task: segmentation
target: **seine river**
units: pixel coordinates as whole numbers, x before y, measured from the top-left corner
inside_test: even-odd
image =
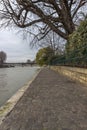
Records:
[[[38,69],[38,67],[15,67],[13,68],[0,68],[0,106],[1,106],[12,96],[16,93],[18,89],[19,89],[29,81],[31,80],[36,73]]]

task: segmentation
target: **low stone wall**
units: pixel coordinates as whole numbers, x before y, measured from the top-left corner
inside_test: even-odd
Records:
[[[64,75],[68,76],[73,79],[81,82],[82,83],[86,84],[87,86],[87,69],[83,68],[72,67],[58,66],[52,66],[51,69],[52,69],[59,72],[60,73],[64,74]]]

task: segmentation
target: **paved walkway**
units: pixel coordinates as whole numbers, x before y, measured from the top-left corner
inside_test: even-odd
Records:
[[[87,87],[79,83],[77,83],[64,76],[61,75],[56,72],[53,71],[46,68],[44,68],[30,86],[23,96],[18,102],[14,108],[7,116],[0,127],[0,130],[87,130]]]

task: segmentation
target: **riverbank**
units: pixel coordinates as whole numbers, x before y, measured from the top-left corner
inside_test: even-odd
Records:
[[[36,77],[40,71],[40,68],[39,68],[36,73],[30,81],[28,82],[15,93],[1,108],[0,106],[0,125],[5,118],[5,115],[6,117],[9,113],[14,107],[18,101],[23,95],[28,88],[29,86],[33,81]]]
[[[8,68],[13,66],[4,65],[0,65],[0,68]]]
[[[0,126],[0,130],[87,130],[87,88],[86,86],[79,83],[71,80],[71,79],[64,76],[54,71],[47,68],[43,68],[33,82],[32,82],[27,90],[14,107],[11,111],[5,118],[3,122]]]

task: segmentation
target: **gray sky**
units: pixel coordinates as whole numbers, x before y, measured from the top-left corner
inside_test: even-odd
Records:
[[[21,35],[16,33],[17,32],[13,32],[13,30],[9,30],[3,29],[5,30],[1,30],[0,33],[0,51],[2,51],[6,52],[7,56],[7,62],[25,62],[28,60],[26,59],[34,60],[35,58],[36,53],[37,51],[36,49],[32,49],[29,47],[29,43],[26,42],[28,41],[24,40],[23,39]]]

